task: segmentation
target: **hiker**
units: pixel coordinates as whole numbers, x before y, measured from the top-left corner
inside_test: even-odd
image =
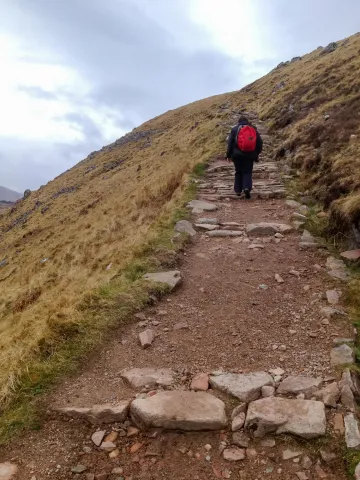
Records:
[[[246,199],[251,199],[253,163],[258,161],[259,154],[262,152],[263,142],[261,137],[256,129],[245,116],[241,116],[237,125],[233,127],[228,139],[227,158],[228,163],[233,162],[235,167],[235,177],[234,190],[237,196],[240,196],[243,190]]]

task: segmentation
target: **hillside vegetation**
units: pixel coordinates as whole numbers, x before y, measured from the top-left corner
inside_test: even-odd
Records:
[[[146,267],[168,265],[171,242],[171,224],[188,193],[189,177],[195,166],[225,152],[225,135],[228,128],[222,117],[233,111],[234,122],[240,112],[255,111],[267,122],[278,141],[277,156],[292,168],[302,171],[309,193],[331,210],[331,227],[335,233],[345,227],[357,235],[360,219],[360,35],[337,43],[335,51],[327,53],[321,49],[277,68],[261,79],[239,91],[205,99],[166,113],[146,123],[99,152],[95,152],[68,171],[20,202],[0,217],[0,286],[0,401],[4,406],[26,383],[39,387],[44,373],[51,375],[52,368],[61,373],[61,366],[96,343],[100,328],[123,321],[128,311],[121,308],[130,303],[135,308],[135,297],[141,284],[139,280]],[[65,357],[56,355],[75,339]],[[56,367],[50,362],[57,357]]]

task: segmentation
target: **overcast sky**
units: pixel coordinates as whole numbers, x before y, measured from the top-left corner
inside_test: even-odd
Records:
[[[353,34],[359,30],[360,0],[305,0],[0,0],[0,185],[20,191],[37,188],[87,156],[92,151],[112,141],[157,114],[207,96],[237,89],[263,75],[280,62]]]

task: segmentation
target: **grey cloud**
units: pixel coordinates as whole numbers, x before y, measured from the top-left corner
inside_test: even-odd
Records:
[[[38,99],[47,100],[57,100],[59,96],[52,92],[47,91],[39,86],[38,86],[19,85],[18,90],[19,91],[25,93],[30,96]]]

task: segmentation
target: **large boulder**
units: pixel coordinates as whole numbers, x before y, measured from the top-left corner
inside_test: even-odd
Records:
[[[174,382],[175,373],[171,369],[165,368],[158,369],[150,368],[134,368],[134,369],[123,371],[121,374],[121,378],[125,380],[132,388],[137,389],[141,389],[147,385],[150,387],[160,386],[165,387],[171,386]]]
[[[145,274],[143,278],[150,281],[166,284],[170,287],[170,290],[172,290],[182,282],[182,279],[180,271],[176,270],[172,271],[152,273],[149,273]]]
[[[61,413],[72,418],[77,419],[85,420],[94,425],[98,425],[125,421],[127,417],[129,409],[129,401],[118,402],[117,406],[108,404],[98,405],[89,408],[79,407],[68,407],[56,409]]]
[[[315,438],[326,434],[326,424],[325,407],[323,403],[318,401],[297,399],[286,399],[278,397],[270,397],[258,400],[249,404],[245,426],[246,429],[254,430],[254,437],[262,437],[269,433],[281,434],[286,433],[292,434],[307,439]]]
[[[210,375],[210,384],[213,388],[218,389],[237,398],[243,402],[249,402],[258,399],[261,395],[261,389],[265,386],[273,386],[274,382],[272,376],[265,372],[253,372],[255,373],[242,374],[223,373],[219,375]]]
[[[276,233],[289,233],[293,231],[293,227],[286,224],[274,223],[258,222],[260,223],[248,224],[246,228],[247,235],[273,235]]]
[[[169,392],[162,392],[150,397],[143,399],[137,399],[132,402],[130,411],[133,422],[141,429],[156,428],[173,429],[187,431],[221,430],[226,427],[227,421],[224,403],[220,400],[212,395],[202,392],[178,391],[173,391]]]
[[[277,391],[278,394],[290,394],[297,395],[301,393],[305,394],[305,396],[311,396],[312,393],[319,389],[320,385],[321,387],[322,379],[318,378],[299,376],[289,376],[281,383]]]

